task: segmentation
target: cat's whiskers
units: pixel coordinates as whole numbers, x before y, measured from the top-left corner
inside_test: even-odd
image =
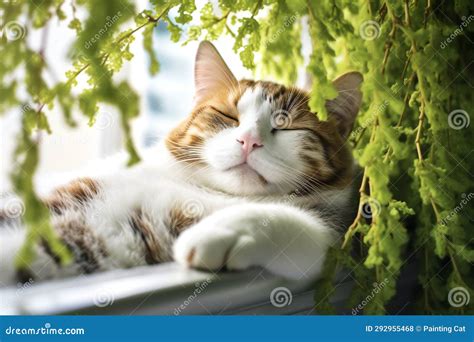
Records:
[[[323,185],[317,186],[312,183],[308,183],[308,179],[315,183],[320,182],[317,179],[299,170],[292,168],[281,163],[278,163],[278,171],[286,177],[280,181],[288,183],[292,186],[295,184],[296,188],[301,188],[307,191],[309,194],[314,193],[319,197],[324,197],[324,190],[328,190],[326,186]],[[272,166],[275,167],[275,165]]]
[[[310,179],[316,183],[317,183],[322,187],[331,187],[320,180],[304,172],[290,166],[286,165],[285,161],[270,151],[269,152],[270,156],[274,159],[271,163],[276,165],[277,167],[282,168],[283,168],[290,171],[291,173],[296,172],[302,175],[306,178]]]

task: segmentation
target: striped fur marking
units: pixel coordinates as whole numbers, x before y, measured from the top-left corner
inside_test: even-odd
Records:
[[[129,220],[130,226],[135,233],[140,237],[144,245],[145,249],[145,261],[149,264],[154,264],[162,262],[171,260],[171,256],[167,248],[161,243],[156,231],[154,230],[153,225],[150,219],[141,209],[136,209],[130,216]]]
[[[109,255],[106,246],[105,241],[96,234],[83,220],[77,219],[67,219],[63,217],[57,217],[53,223],[60,238],[70,250],[73,254],[75,263],[80,266],[84,273],[88,274],[100,270],[101,266],[101,260]],[[53,253],[45,249],[45,250],[55,261],[57,260]]]
[[[67,208],[80,206],[92,199],[100,193],[100,186],[98,182],[90,178],[79,178],[64,186],[57,189],[50,197],[45,200],[46,205],[54,212],[57,214],[61,214]]]
[[[60,258],[50,247],[46,240],[45,239],[41,239],[40,244],[40,248],[42,248],[45,253],[51,258],[58,267],[61,265]]]
[[[181,233],[183,231],[199,221],[203,217],[191,217],[183,212],[182,207],[176,206],[171,209],[169,213],[169,217],[167,226],[172,236],[175,237],[179,236]]]

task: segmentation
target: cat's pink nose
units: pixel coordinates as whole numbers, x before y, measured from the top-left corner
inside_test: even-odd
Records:
[[[261,139],[257,136],[249,133],[246,133],[236,140],[238,141],[241,145],[245,155],[247,155],[252,151],[255,149],[263,146]]]

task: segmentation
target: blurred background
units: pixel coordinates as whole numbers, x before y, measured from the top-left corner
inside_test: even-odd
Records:
[[[163,21],[154,30],[154,47],[160,63],[160,72],[155,76],[151,76],[147,67],[149,60],[142,46],[142,36],[138,34],[130,49],[135,57],[125,65],[116,77],[127,79],[140,97],[140,116],[134,120],[132,128],[135,143],[138,149],[149,147],[162,139],[171,128],[189,113],[192,107],[194,85],[193,80],[194,59],[198,42],[191,42],[185,46],[182,42],[173,43]],[[111,106],[100,105],[97,121],[91,128],[87,124],[87,120],[79,113],[74,114],[79,127],[71,128],[66,125],[57,105],[48,116],[53,134],[41,133],[41,161],[36,175],[40,192],[66,180],[82,169],[95,169],[98,160],[119,154],[123,148],[123,138],[117,109]],[[47,75],[54,81],[65,79],[64,73],[72,67],[68,57],[71,53],[71,46],[76,36],[75,32],[68,27],[67,21],[56,21],[48,25],[48,38],[45,44],[45,59],[52,61]],[[0,180],[0,192],[11,190],[9,178],[11,164],[7,163],[11,158],[19,131],[23,108],[16,108],[0,116],[0,151],[1,157]],[[239,58],[232,50],[233,41],[222,39],[213,42],[238,78],[252,77],[251,73],[243,67]],[[33,46],[39,44],[42,39],[38,32],[31,32],[28,38]],[[86,86],[85,80],[80,80],[76,90],[79,94]],[[145,9],[148,1],[137,1],[137,9]],[[175,9],[169,14],[172,18],[178,14]],[[189,25],[196,24],[193,20]]]

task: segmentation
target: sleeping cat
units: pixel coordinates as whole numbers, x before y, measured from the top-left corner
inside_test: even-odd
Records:
[[[213,45],[203,41],[198,48],[195,67],[195,106],[189,116],[175,128],[159,146],[148,151],[143,162],[132,168],[117,172],[107,177],[81,178],[56,190],[43,200],[50,208],[54,228],[75,259],[69,265],[61,266],[58,258],[44,242],[37,245],[35,261],[29,267],[26,277],[38,280],[64,277],[175,260],[185,266],[208,270],[241,270],[254,266],[261,266],[278,275],[298,279],[303,277],[316,278],[321,270],[328,247],[335,243],[353,216],[354,164],[346,142],[361,102],[360,84],[363,78],[356,72],[347,73],[334,81],[339,97],[327,102],[329,120],[321,121],[309,109],[307,91],[266,81],[237,80]],[[22,228],[0,228],[1,251],[0,280],[4,284],[23,280],[26,272],[16,272],[13,267],[13,259],[24,240],[25,232]]]

